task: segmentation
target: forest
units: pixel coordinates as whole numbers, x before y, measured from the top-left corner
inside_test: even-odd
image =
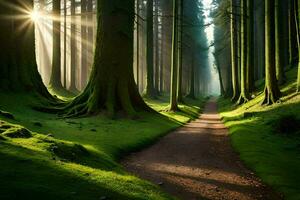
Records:
[[[48,0],[0,0],[0,200],[61,200],[65,199],[84,200],[169,200],[173,199],[196,200],[300,200],[300,0]]]

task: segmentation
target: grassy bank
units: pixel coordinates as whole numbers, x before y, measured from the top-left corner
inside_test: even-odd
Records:
[[[262,92],[263,84],[258,85],[259,90],[256,95],[256,98],[241,106],[233,105],[229,100],[223,99],[219,99],[219,106],[221,114],[224,118],[225,124],[229,127],[232,140],[232,144],[236,151],[240,153],[241,159],[262,178],[262,180],[284,195],[285,199],[293,200],[300,199],[300,145],[300,95],[295,94],[295,81],[285,84],[282,88],[283,96],[280,103],[268,107],[259,105],[263,98]],[[287,72],[288,80],[296,80],[296,69]]]
[[[56,115],[37,112],[29,108],[36,100],[28,95],[0,94],[2,104],[0,110],[8,111],[13,114],[15,119],[10,119],[0,114],[0,158],[1,162],[0,169],[0,199],[156,199],[173,199],[164,193],[156,186],[127,174],[117,162],[124,155],[142,148],[152,143],[162,136],[192,119],[199,113],[202,100],[195,101],[187,100],[190,105],[180,105],[182,112],[171,113],[165,112],[167,104],[164,98],[154,101],[147,101],[151,106],[161,114],[141,113],[141,118],[136,120],[126,119],[113,120],[103,116],[97,116],[89,118],[71,119],[58,119]]]

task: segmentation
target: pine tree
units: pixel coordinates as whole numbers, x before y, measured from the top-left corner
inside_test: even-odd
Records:
[[[60,18],[60,7],[61,3],[60,0],[53,0],[53,10],[52,12],[54,20],[53,21],[53,45],[52,64],[52,69],[49,86],[55,91],[59,91],[63,89],[62,83],[61,82],[61,38],[60,34],[61,32],[60,30],[61,26],[59,18]]]
[[[171,70],[171,83],[170,88],[171,86],[170,95],[170,111],[174,111],[178,110],[177,93],[177,82],[178,74],[177,76],[178,70],[178,25],[178,0],[173,0],[173,22],[172,41],[172,51]]]
[[[97,34],[95,54],[93,67],[90,79],[86,89],[67,106],[64,109],[65,116],[68,117],[94,115],[100,112],[105,112],[112,116],[113,116],[118,112],[123,112],[130,116],[135,116],[138,111],[149,111],[151,110],[145,103],[138,92],[134,78],[133,71],[133,45],[134,23],[134,1],[104,0],[98,0],[97,12],[98,20]]]
[[[265,24],[266,52],[266,67],[265,71],[266,75],[265,80],[265,84],[264,99],[262,103],[263,104],[271,105],[271,104],[275,103],[279,100],[280,96],[280,91],[277,82],[276,76],[275,55],[275,5],[275,1],[273,0],[265,0]]]

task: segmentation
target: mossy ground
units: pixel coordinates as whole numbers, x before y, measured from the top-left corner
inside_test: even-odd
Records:
[[[158,100],[147,102],[161,114],[142,113],[140,118],[136,120],[128,119],[120,119],[114,120],[102,115],[88,118],[70,119],[60,119],[56,115],[38,112],[29,108],[37,102],[34,97],[24,94],[5,94],[0,94],[1,103],[0,110],[8,111],[13,114],[14,119],[9,119],[0,115],[1,125],[4,129],[0,133],[0,199],[119,199],[156,199],[173,199],[168,195],[162,192],[159,187],[137,178],[126,173],[118,163],[118,159],[127,154],[142,148],[152,143],[162,136],[197,116],[203,100],[194,101],[188,100],[189,105],[180,105],[182,112],[173,113],[165,112],[167,105],[166,99],[162,98]],[[8,130],[24,128],[29,129],[31,134],[26,137],[7,137],[4,133]]]
[[[282,102],[271,106],[261,106],[263,85],[262,81],[258,84],[259,91],[256,94],[256,98],[241,106],[233,105],[229,100],[223,99],[219,99],[219,108],[226,124],[230,128],[230,132],[233,146],[240,155],[242,160],[262,178],[262,180],[284,195],[285,199],[292,200],[300,199],[300,135],[299,129],[289,126],[281,126],[284,128],[279,128],[286,120],[290,121],[291,119],[295,122],[300,122],[300,94],[295,94],[296,88],[296,68],[287,72],[287,76],[290,81],[281,88],[283,93]]]

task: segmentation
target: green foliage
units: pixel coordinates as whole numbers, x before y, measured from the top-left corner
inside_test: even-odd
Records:
[[[295,134],[299,131],[299,120],[296,116],[300,114],[300,96],[294,93],[295,89],[296,69],[287,72],[288,80],[292,81],[283,86],[282,90],[284,95],[281,99],[282,103],[269,106],[261,106],[260,103],[264,96],[261,91],[257,92],[257,97],[244,105],[238,107],[234,105],[228,100],[220,99],[219,106],[227,126],[229,127],[233,146],[239,153],[243,161],[261,177],[263,181],[270,185],[279,192],[283,193],[286,199],[300,199],[299,195],[300,167],[300,139],[299,134]]]

